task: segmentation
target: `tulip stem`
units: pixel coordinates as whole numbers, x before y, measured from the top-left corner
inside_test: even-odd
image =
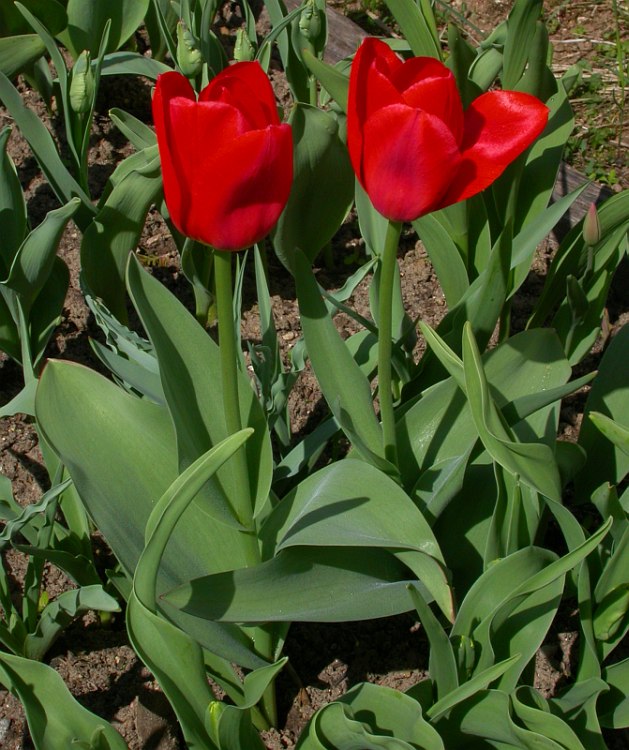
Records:
[[[214,265],[216,302],[219,336],[219,351],[223,392],[223,400],[226,428],[229,435],[239,432],[242,427],[238,394],[238,361],[233,309],[232,253],[215,250],[214,255]],[[260,550],[254,522],[251,492],[245,448],[243,445],[232,457],[234,474],[236,478],[233,496],[230,500],[239,521],[245,529],[242,533],[242,541],[248,567],[257,566],[261,560]],[[273,633],[268,631],[263,627],[254,628],[254,645],[259,654],[271,662],[273,655]],[[262,713],[273,726],[277,723],[276,698],[273,683],[266,688],[261,700]]]
[[[393,291],[398,245],[402,226],[400,222],[389,221],[381,261],[379,291],[378,316],[378,389],[380,408],[380,414],[383,432],[384,454],[386,459],[397,466],[397,448],[393,405],[391,360],[392,356],[392,311]]]
[[[225,422],[228,436],[242,430],[238,392],[238,378],[236,340],[233,312],[232,269],[232,253],[215,250],[214,255],[216,302],[219,336],[219,346]],[[239,521],[246,530],[247,535],[253,532],[253,515],[245,450],[243,446],[233,456],[236,484],[232,505]],[[252,559],[250,564],[256,564],[259,560],[259,554]]]

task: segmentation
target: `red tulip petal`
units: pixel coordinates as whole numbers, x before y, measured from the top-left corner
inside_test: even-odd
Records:
[[[520,92],[494,91],[482,95],[473,102],[465,113],[464,137],[461,148],[462,160],[459,170],[441,206],[464,200],[482,191],[500,176],[507,166],[529,147],[546,127],[549,109],[534,96]]]
[[[385,43],[373,38],[366,38],[360,46],[353,61],[350,75],[348,101],[348,147],[352,163],[358,175],[360,168],[360,161],[362,152],[363,130],[366,121],[374,112],[391,104],[400,103],[403,99],[391,81],[391,77],[403,64],[401,60]]]
[[[261,129],[269,125],[279,125],[280,121],[275,101],[275,96],[269,80],[258,62],[241,62],[230,66],[222,71],[204,88],[199,97],[199,101],[222,101],[236,107],[250,123],[250,129]]]
[[[169,212],[176,226],[181,229],[182,209],[185,199],[181,189],[182,185],[178,176],[178,171],[173,162],[172,153],[173,148],[179,141],[179,137],[173,129],[170,114],[171,101],[178,98],[195,102],[194,92],[188,80],[181,74],[174,71],[160,75],[157,80],[152,101],[152,107],[160,157],[165,194],[167,197]]]
[[[168,143],[170,160],[174,174],[169,180],[164,173],[164,189],[166,201],[174,223],[185,235],[194,236],[193,230],[204,218],[197,215],[205,210],[196,197],[208,179],[221,181],[224,177],[211,170],[215,152],[226,144],[230,144],[247,130],[247,123],[236,109],[221,102],[207,102],[199,103],[178,97],[170,102],[167,115],[171,132],[171,136]]]
[[[417,57],[406,61],[393,77],[392,81],[400,92],[405,103],[412,107],[416,107],[436,116],[448,125],[458,143],[462,141],[464,117],[463,107],[454,76],[448,68],[436,59],[425,57]]]
[[[292,134],[289,126],[284,124],[246,133],[212,154],[206,166],[200,171],[192,189],[189,202],[197,208],[190,215],[190,236],[222,250],[239,250],[261,240],[276,223],[288,199],[292,182]]]
[[[376,209],[387,218],[397,221],[411,221],[429,212],[439,203],[459,165],[460,157],[457,145],[449,128],[437,117],[404,105],[391,105],[374,114],[366,124],[364,131],[363,176],[362,184]]]

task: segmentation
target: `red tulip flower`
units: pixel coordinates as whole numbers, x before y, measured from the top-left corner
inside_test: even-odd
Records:
[[[523,92],[491,91],[480,96],[464,111],[453,73],[435,58],[417,57],[404,62],[383,42],[367,37],[356,54],[350,73],[348,111],[348,147],[354,170],[376,209],[388,219],[399,222],[414,220],[430,212],[469,198],[489,186],[539,135],[547,123],[549,109],[536,98]]]
[[[188,80],[175,71],[158,76],[152,106],[162,168],[165,199],[173,223],[185,235],[221,250],[240,250],[263,238],[275,224],[287,202],[292,183],[293,165],[292,133],[289,125],[280,123],[273,92],[269,80],[257,62],[241,62],[228,67],[215,77],[197,98]]]

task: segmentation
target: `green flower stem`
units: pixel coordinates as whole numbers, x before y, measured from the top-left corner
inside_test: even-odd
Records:
[[[397,466],[397,449],[393,406],[391,362],[392,354],[392,307],[393,291],[398,245],[402,226],[400,222],[389,221],[385,240],[385,244],[381,258],[378,317],[378,389],[380,408],[380,414],[383,432],[384,454],[386,459]]]
[[[234,434],[242,429],[238,393],[238,365],[233,310],[232,253],[215,250],[214,255],[214,262],[216,305],[219,335],[219,345],[225,421],[228,434]],[[241,534],[248,567],[253,567],[262,562],[253,517],[253,508],[245,449],[244,445],[233,455],[232,460],[236,479],[232,506],[239,521],[246,530]],[[273,654],[273,636],[262,628],[256,628],[254,638],[256,650],[265,658],[272,660]],[[261,702],[262,712],[273,726],[277,723],[277,712],[274,686],[271,684],[264,693]]]
[[[238,373],[236,340],[233,317],[232,254],[228,252],[214,251],[214,261],[217,311],[224,413],[227,432],[230,435],[242,430],[238,393]],[[234,456],[234,472],[237,482],[233,498],[231,498],[232,506],[240,523],[250,533],[254,533],[253,514],[245,449],[241,448]],[[250,560],[254,564],[259,562],[259,553],[256,560]]]

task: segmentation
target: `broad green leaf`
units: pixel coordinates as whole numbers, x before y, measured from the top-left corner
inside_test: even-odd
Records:
[[[205,711],[210,700],[211,691],[207,683],[202,649],[191,637],[157,616],[157,577],[162,557],[176,526],[202,487],[239,448],[252,433],[250,428],[230,437],[211,449],[192,464],[171,484],[152,510],[145,529],[146,545],[139,559],[133,580],[133,593],[129,604],[128,623],[132,641],[146,664],[156,676],[179,717],[188,745],[205,747]],[[169,643],[170,658],[164,659],[164,643]]]
[[[86,229],[81,245],[81,266],[84,280],[92,296],[101,298],[114,315],[122,322],[126,321],[126,295],[124,283],[126,266],[129,255],[138,243],[150,205],[156,200],[162,188],[161,169],[157,146],[154,145],[129,157],[120,164],[111,179],[115,181],[117,172],[124,170],[124,177],[117,182],[96,216]]]
[[[160,74],[171,71],[173,68],[158,60],[151,58],[132,52],[125,51],[123,52],[113,52],[105,56],[101,70],[101,75],[140,75],[155,81]]]
[[[23,5],[35,16],[47,25],[48,30],[53,34],[59,33],[67,24],[67,15],[63,7],[65,3],[61,3],[56,0],[24,0]],[[30,32],[31,28],[18,9],[11,0],[3,0],[0,4],[0,36],[18,35],[22,36]]]
[[[274,553],[293,547],[360,547],[399,550],[399,559],[412,569],[449,619],[453,618],[452,594],[448,586],[440,550],[436,540],[426,521],[407,495],[395,482],[380,471],[361,461],[347,459],[335,463],[306,478],[290,495],[284,498],[267,520],[263,532],[266,543],[273,546]]]
[[[473,418],[481,440],[492,457],[513,475],[518,476],[530,487],[554,500],[560,500],[561,490],[559,476],[552,452],[548,446],[540,443],[516,443],[506,426],[492,397],[476,343],[471,332],[471,327],[468,322],[465,326],[463,346],[463,362],[466,390]]]
[[[547,702],[533,687],[523,686],[512,693],[511,700],[514,713],[526,727],[529,730],[554,741],[567,750],[583,750],[583,746],[577,735],[566,722],[559,717],[551,713]]]
[[[578,736],[588,740],[588,747],[605,750],[597,707],[599,699],[608,689],[604,681],[597,678],[579,680],[573,683],[558,696],[549,700],[552,713],[558,713],[571,727]]]
[[[602,677],[609,687],[609,691],[601,694],[597,706],[599,712],[601,724],[606,727],[617,729],[629,727],[629,658],[603,668]]]
[[[168,412],[151,402],[130,395],[95,373],[79,365],[50,361],[41,377],[36,400],[36,414],[41,435],[66,465],[88,513],[111,547],[128,577],[132,576],[144,546],[144,530],[153,506],[178,475],[176,442]],[[235,565],[239,565],[238,548],[232,543],[231,530],[222,524],[217,524],[204,514],[200,522],[196,502],[183,517],[173,533],[160,570],[160,591],[212,570],[222,569],[227,548]],[[239,629],[182,618],[181,623],[189,633],[196,627],[195,638],[211,649],[250,669],[263,665],[262,660],[252,654],[248,641]]]
[[[297,746],[301,750],[328,750],[332,747],[336,750],[404,750],[412,750],[418,745],[412,745],[389,734],[383,735],[379,733],[377,727],[373,728],[363,722],[353,719],[351,710],[339,702],[335,702],[326,706],[314,716],[309,729]]]
[[[24,655],[31,659],[41,660],[54,641],[69,624],[78,616],[90,610],[106,612],[116,612],[121,610],[115,599],[104,591],[101,585],[92,585],[66,591],[62,593],[46,606],[41,613],[35,632],[27,635],[24,645]]]
[[[590,419],[601,433],[605,437],[624,453],[629,457],[629,429],[622,426],[613,420],[603,414],[591,410],[589,414]]]
[[[84,48],[95,54],[98,49],[106,22],[111,19],[111,29],[108,46],[108,51],[115,51],[135,32],[142,22],[147,11],[150,0],[93,0],[87,3],[82,0],[67,0],[66,9],[68,17],[68,27],[58,37],[70,51],[75,60]]]
[[[515,89],[523,74],[529,58],[531,44],[536,32],[536,23],[540,16],[542,5],[542,0],[520,0],[515,3],[507,21],[507,35],[504,46],[504,56],[502,78],[503,87],[508,90]]]
[[[2,226],[2,242],[0,246],[0,272],[3,278],[7,277],[16,253],[26,234],[27,228],[27,219],[26,206],[20,182],[14,165],[6,150],[11,131],[8,126],[0,132],[0,226]]]
[[[426,714],[434,723],[455,706],[463,702],[480,691],[485,689],[493,682],[499,678],[519,659],[520,655],[516,654],[504,660],[492,665],[484,670],[476,673],[473,677],[463,683],[453,691],[443,698],[434,703],[426,713]]]
[[[85,742],[87,747],[91,747],[91,738],[100,733],[99,750],[129,750],[122,738],[109,723],[87,710],[73,697],[60,676],[53,668],[33,660],[0,652],[0,681],[15,695],[22,701],[31,736],[38,750],[56,750],[73,747],[77,741]]]
[[[629,458],[622,449],[603,437],[594,423],[589,417],[590,413],[597,412],[612,419],[622,428],[629,428],[627,413],[627,403],[629,403],[629,378],[626,365],[629,348],[629,325],[625,325],[612,340],[601,361],[598,374],[593,383],[585,408],[581,429],[579,435],[579,444],[587,453],[587,463],[576,479],[575,488],[577,499],[581,502],[589,501],[591,493],[604,482],[618,484],[629,471]]]
[[[477,96],[481,93],[474,85],[468,76],[470,68],[476,56],[476,52],[466,39],[457,26],[453,23],[448,23],[448,48],[450,51],[450,55],[446,61],[446,65],[451,69],[455,77],[465,110]]]
[[[451,309],[460,302],[469,287],[467,270],[455,243],[441,222],[431,213],[413,222],[413,226],[416,230],[425,247],[438,278],[449,308]]]
[[[464,750],[471,747],[494,747],[506,750],[568,750],[535,731],[527,730],[514,720],[511,715],[512,710],[510,697],[506,692],[495,690],[482,690],[453,708],[448,716],[440,719],[436,725],[442,735],[448,738],[448,750]],[[577,746],[573,750],[583,750]]]
[[[418,746],[426,750],[443,750],[443,743],[435,729],[422,717],[421,705],[409,696],[394,689],[365,682],[355,686],[339,699],[339,703],[347,705],[351,708],[354,718],[364,724],[371,725],[386,737],[394,736],[399,740],[410,743],[413,747]]]
[[[155,145],[156,141],[156,136],[154,130],[140,120],[129,113],[117,108],[112,108],[109,112],[109,116],[118,129],[126,136],[136,149],[140,150]]]
[[[134,592],[128,602],[126,619],[128,635],[134,649],[155,676],[177,715],[188,748],[199,750],[212,750],[216,748],[205,729],[204,714],[214,697],[206,676],[202,649],[196,642],[179,628],[143,606]]]
[[[162,385],[177,437],[177,449],[179,465],[182,470],[228,435],[223,410],[223,390],[218,346],[176,298],[160,282],[142,270],[138,262],[133,258],[128,267],[128,283],[131,296],[154,347],[159,362]],[[238,392],[242,425],[252,427],[256,433],[245,445],[252,502],[252,506],[258,512],[267,500],[272,472],[272,458],[270,440],[264,415],[247,376],[239,372]],[[216,513],[219,507],[223,508],[223,523],[238,525],[231,515],[229,499],[238,485],[231,470],[224,468],[218,472],[212,483],[208,483],[207,498],[218,504],[212,512]],[[229,547],[221,545],[227,563],[222,565],[222,570],[231,566]],[[196,502],[203,505],[202,493]]]
[[[449,466],[458,471],[457,461],[468,455],[479,437],[464,395],[452,378],[430,388],[398,421],[397,425],[400,465],[405,486],[412,486],[422,474],[434,466],[441,467]],[[572,374],[558,340],[552,331],[537,329],[518,334],[484,355],[482,360],[492,396],[498,407],[513,409],[510,403],[529,403],[530,399],[536,400],[540,392],[548,390],[556,398],[551,389],[562,386]],[[527,414],[511,412],[511,425]],[[462,383],[462,366],[454,361],[453,365],[458,371]],[[433,336],[431,342],[438,346],[438,339]],[[531,408],[544,405],[531,402]],[[426,477],[425,488],[430,486]]]
[[[383,450],[381,429],[374,411],[369,383],[347,349],[327,312],[309,263],[302,253],[296,251],[294,268],[302,327],[309,357],[323,393],[332,412],[345,429],[349,429],[348,437],[354,442],[358,439],[367,450],[376,456],[383,457]],[[330,362],[334,362],[335,366],[330,368]]]
[[[262,742],[260,735],[253,724],[250,711],[226,704],[221,701],[212,701],[206,713],[205,724],[207,732],[221,750],[241,750],[245,748],[249,750],[265,750],[265,746]]]
[[[457,665],[453,649],[447,634],[419,591],[413,586],[409,586],[409,593],[417,611],[419,618],[428,638],[430,646],[429,663],[430,678],[437,688],[437,698],[442,698],[457,688],[459,684]]]
[[[56,257],[57,247],[67,223],[79,208],[80,202],[78,198],[74,198],[67,205],[49,212],[43,222],[31,231],[20,247],[16,254],[7,279],[4,283],[19,295],[24,312],[28,314],[33,303],[51,274]]]
[[[293,254],[297,246],[312,263],[318,253],[337,231],[351,206],[354,192],[354,175],[346,148],[340,137],[338,120],[330,113],[309,105],[298,103],[291,111],[288,121],[292,128],[294,153],[293,162],[294,176],[289,199],[272,234],[272,238],[276,252],[286,267],[292,268]]]
[[[301,621],[326,622],[354,621],[377,618],[408,611],[412,606],[405,586],[415,580],[410,570],[386,550],[368,548],[290,547],[277,554],[274,558],[255,567],[236,570],[196,579],[164,595],[163,599],[170,608],[176,608],[200,618],[228,622],[278,622]]]

